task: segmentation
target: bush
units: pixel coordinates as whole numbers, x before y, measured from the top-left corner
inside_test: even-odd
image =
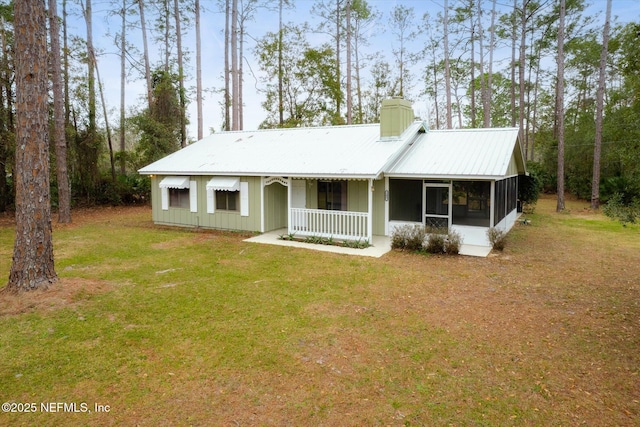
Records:
[[[452,231],[447,232],[446,228],[436,228],[430,227],[426,229],[421,225],[405,225],[394,228],[391,237],[391,245],[393,249],[420,251],[424,250],[429,253],[440,254],[444,253],[454,255],[459,253],[462,242],[462,238],[459,233]]]
[[[422,248],[425,236],[425,231],[423,226],[418,224],[412,225],[407,224],[399,227],[395,227],[391,236],[391,245],[393,249],[421,250]]]
[[[427,242],[424,248],[427,252],[435,254],[441,253],[440,254],[445,252],[445,248],[446,234],[439,233],[433,232],[435,233],[430,233],[427,239]]]
[[[540,164],[533,162],[527,162],[527,168],[530,175],[520,175],[518,179],[518,199],[525,205],[535,205],[538,199],[540,193],[543,189],[545,181],[545,175]]]
[[[624,225],[628,223],[635,223],[636,219],[640,217],[640,199],[636,198],[625,204],[624,197],[621,193],[614,193],[609,199],[603,210],[604,214],[609,217],[617,220]]]
[[[492,227],[487,230],[487,235],[490,243],[493,249],[501,251],[503,250],[506,244],[506,233],[502,230],[498,229],[494,227]]]
[[[446,254],[452,255],[458,255],[463,241],[462,236],[458,233],[454,231],[449,231],[446,238],[444,250]]]

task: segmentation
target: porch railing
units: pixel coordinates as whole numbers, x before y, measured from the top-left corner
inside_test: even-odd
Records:
[[[305,236],[314,236],[338,239],[351,240],[362,240],[369,239],[368,232],[368,214],[364,212],[341,211],[299,208],[291,208],[289,211],[289,233]]]

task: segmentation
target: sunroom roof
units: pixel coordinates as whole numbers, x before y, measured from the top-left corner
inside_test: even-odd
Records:
[[[425,177],[449,179],[454,178],[470,179],[475,178],[483,178],[487,179],[503,177],[507,173],[512,157],[515,156],[518,163],[523,164],[522,150],[517,142],[518,134],[518,128],[487,128],[483,129],[464,129],[432,130],[419,136],[409,149],[384,173],[392,177]]]

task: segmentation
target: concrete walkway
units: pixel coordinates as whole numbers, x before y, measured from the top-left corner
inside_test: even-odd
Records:
[[[363,249],[351,248],[333,245],[326,245],[285,240],[281,240],[279,236],[288,234],[286,228],[268,232],[244,240],[250,242],[302,248],[319,251],[364,256],[374,257],[378,258],[391,250],[390,238],[384,236],[373,236],[372,246]]]
[[[363,249],[351,248],[333,245],[326,245],[285,240],[281,240],[279,236],[288,234],[286,229],[280,229],[261,234],[244,240],[244,241],[249,242],[301,248],[325,252],[339,253],[351,255],[366,256],[378,258],[391,250],[390,238],[386,236],[373,236],[373,245]],[[480,257],[487,257],[491,251],[490,247],[462,244],[460,251],[460,255]]]

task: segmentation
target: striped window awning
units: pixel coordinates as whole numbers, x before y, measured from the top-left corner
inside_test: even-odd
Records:
[[[206,187],[208,190],[221,191],[240,191],[240,177],[215,177],[208,181]]]
[[[170,176],[164,178],[159,184],[160,189],[161,188],[185,189],[187,189],[190,187],[189,177],[174,176]]]

